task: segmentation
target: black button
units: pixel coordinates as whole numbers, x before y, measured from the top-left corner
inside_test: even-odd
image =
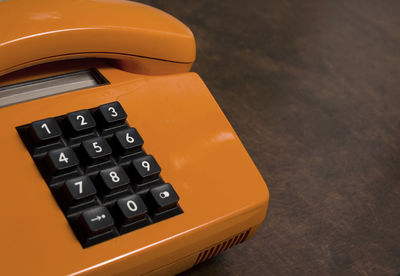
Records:
[[[114,225],[114,221],[112,217],[107,208],[101,206],[99,207],[95,207],[83,212],[81,215],[81,222],[83,227],[88,235],[92,236],[106,232],[112,229]]]
[[[82,142],[83,153],[86,161],[86,163],[91,164],[100,163],[108,160],[112,152],[111,148],[107,142],[103,137],[95,137],[97,138],[90,139]]]
[[[72,149],[68,147],[57,149],[55,150],[49,151],[46,157],[46,161],[49,167],[53,174],[58,174],[63,173],[74,170],[79,164],[79,161],[77,157]]]
[[[136,152],[140,150],[143,144],[143,140],[142,138],[135,128],[130,128],[128,129],[122,130],[115,133],[115,137],[114,139],[116,142],[117,147],[120,154],[124,155]]]
[[[99,119],[103,126],[107,128],[108,127],[119,125],[124,123],[127,117],[126,113],[119,102],[111,102],[113,103],[106,104],[99,106],[98,113]]]
[[[89,110],[85,109],[67,114],[66,119],[65,117],[65,122],[67,126],[70,131],[72,136],[76,136],[92,132],[96,126],[96,123],[93,117],[89,111]]]
[[[151,189],[150,190],[148,194],[150,202],[152,203],[152,208],[157,212],[165,211],[166,210],[174,207],[177,206],[178,200],[179,202],[179,197],[173,188],[168,182],[164,184]]]
[[[118,166],[115,167],[103,170],[100,172],[99,177],[100,182],[106,193],[111,193],[116,190],[121,190],[119,189],[123,188],[129,184],[129,179],[123,168],[122,168]]]
[[[122,220],[121,223],[123,224],[127,224],[144,218],[147,213],[147,208],[140,196],[135,194],[136,195],[131,195],[118,200],[116,206],[117,204],[118,211]]]
[[[133,170],[133,172],[135,183],[139,184],[154,180],[158,178],[161,171],[160,167],[152,155],[148,155],[143,157],[135,159],[132,161],[131,166]]]
[[[38,121],[32,123],[29,131],[32,138],[35,144],[39,146],[56,142],[61,138],[62,132],[58,124],[54,118],[48,118],[50,119],[46,119]]]
[[[63,187],[64,195],[69,204],[75,204],[79,202],[80,201],[86,200],[91,198],[95,195],[97,191],[90,178],[86,176],[76,178],[66,181]]]

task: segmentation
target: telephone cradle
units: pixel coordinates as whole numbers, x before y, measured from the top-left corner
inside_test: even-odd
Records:
[[[89,1],[9,0],[0,2],[0,126],[2,130],[0,149],[3,153],[0,163],[3,179],[1,187],[0,216],[2,224],[0,231],[0,275],[174,275],[207,260],[253,236],[265,217],[269,199],[267,186],[236,134],[201,78],[190,70],[195,58],[195,41],[192,32],[177,19],[155,8],[134,2],[115,0],[97,0]]]

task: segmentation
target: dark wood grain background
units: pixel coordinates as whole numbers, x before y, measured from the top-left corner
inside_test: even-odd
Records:
[[[400,1],[214,1],[170,1],[140,1],[159,8],[177,17],[191,28],[197,40],[197,60],[193,68],[204,80],[233,126],[267,182],[270,192],[270,204],[266,220],[254,238],[182,274],[187,275],[398,275],[400,271]]]

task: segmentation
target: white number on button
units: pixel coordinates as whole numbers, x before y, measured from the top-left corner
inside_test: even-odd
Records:
[[[110,172],[109,176],[110,176],[112,181],[116,183],[120,181],[120,179],[115,171],[111,171],[113,172]]]
[[[75,182],[74,185],[79,187],[79,194],[82,194],[83,190],[83,181],[77,181],[79,182]]]
[[[41,128],[46,130],[48,134],[51,134],[51,132],[48,127],[46,123],[45,123],[43,124],[42,124]]]
[[[59,162],[63,162],[68,163],[68,159],[62,151],[59,156]]]
[[[98,142],[94,142],[93,144],[92,142],[93,148],[94,148],[96,153],[98,153],[102,152],[102,147],[98,145]]]
[[[109,106],[108,111],[111,111],[111,116],[114,117],[118,116],[118,114],[115,109],[114,107],[110,107]]]
[[[143,161],[141,165],[143,166],[141,167],[143,167],[148,171],[150,171],[150,163],[147,161]]]
[[[137,211],[137,209],[138,209],[136,204],[133,200],[129,200],[128,202],[127,200],[127,206],[129,210],[133,212]]]
[[[80,119],[80,125],[82,126],[87,125],[87,122],[86,122],[84,117],[81,115],[79,115],[75,118],[79,121]]]
[[[129,143],[133,143],[134,142],[134,138],[130,136],[129,137],[129,133],[126,133],[126,141]]]

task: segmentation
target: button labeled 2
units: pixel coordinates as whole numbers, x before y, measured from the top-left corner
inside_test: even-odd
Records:
[[[70,130],[71,134],[75,136],[77,135],[84,134],[90,132],[96,127],[96,123],[89,110],[85,109],[80,111],[72,112],[66,115],[65,121]]]

